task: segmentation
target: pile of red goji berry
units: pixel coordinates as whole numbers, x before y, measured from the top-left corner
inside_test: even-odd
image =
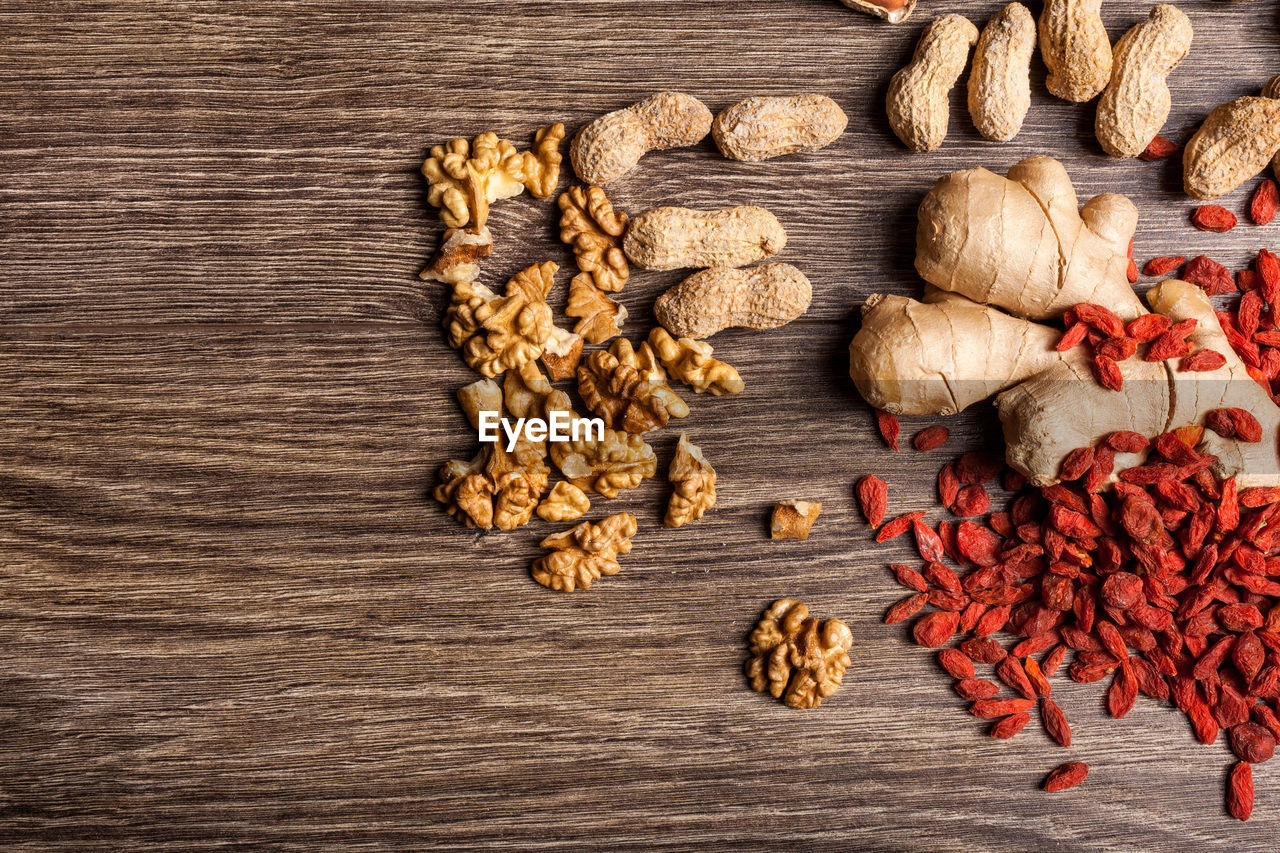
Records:
[[[879,477],[865,476],[855,488],[859,503],[879,542],[910,533],[924,567],[891,566],[898,580],[913,593],[893,606],[884,619],[891,623],[917,617],[912,632],[919,645],[940,649],[939,662],[974,715],[992,719],[991,736],[1010,738],[1027,725],[1036,707],[1047,734],[1065,747],[1071,743],[1071,727],[1052,697],[1050,678],[1073,652],[1066,674],[1081,684],[1107,679],[1106,708],[1117,719],[1128,713],[1140,693],[1161,701],[1172,700],[1187,716],[1197,739],[1212,744],[1223,729],[1241,764],[1228,775],[1228,809],[1243,820],[1252,809],[1252,764],[1271,759],[1280,735],[1280,556],[1280,488],[1237,489],[1234,477],[1220,482],[1210,470],[1215,458],[1195,451],[1199,426],[1151,438],[1128,432],[1113,433],[1096,447],[1077,450],[1064,459],[1061,484],[1036,489],[996,457],[973,451],[945,464],[937,477],[941,501],[958,519],[930,525],[919,511],[884,521],[889,489]],[[1249,413],[1236,409],[1214,412],[1210,425],[1246,440],[1259,438],[1261,428]],[[1045,790],[1061,790],[1083,781],[1088,765],[1074,761],[1050,774]],[[1006,511],[991,512],[987,486],[998,480],[1014,495]],[[1109,489],[1116,452],[1148,452],[1142,465],[1120,471]],[[979,676],[975,665],[991,666],[993,678]],[[897,427],[891,416],[881,415],[881,427]]]

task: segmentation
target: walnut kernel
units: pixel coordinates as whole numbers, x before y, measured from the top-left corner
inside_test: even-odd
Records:
[[[579,270],[590,274],[593,285],[601,291],[616,292],[622,289],[629,277],[629,265],[620,245],[629,219],[625,213],[616,212],[602,189],[597,186],[584,187],[574,186],[561,193],[558,203],[562,213],[560,220],[560,236],[562,241],[572,247]]]
[[[771,532],[771,539],[807,539],[811,528],[819,516],[822,508],[821,502],[809,501],[786,500],[776,504],[772,515]]]
[[[635,515],[620,513],[605,518],[598,524],[584,522],[568,531],[548,537],[540,545],[553,551],[533,562],[532,577],[545,587],[559,591],[573,591],[578,588],[589,589],[592,581],[602,576],[614,575],[621,570],[616,558],[631,551],[630,538],[637,530]]]
[[[428,202],[441,210],[441,217],[447,227],[460,228],[472,224],[481,229],[486,223],[490,203],[518,195],[527,187],[538,198],[548,197],[557,182],[561,157],[558,148],[564,134],[563,124],[554,124],[538,131],[535,140],[535,151],[518,152],[513,144],[491,132],[480,134],[470,143],[460,137],[432,148],[421,170],[428,183]]]
[[[847,625],[838,619],[822,621],[810,616],[804,603],[789,599],[774,601],[750,635],[746,673],[753,689],[782,699],[787,706],[798,709],[814,708],[839,689],[846,669],[852,664],[848,654],[852,644],[852,635]]]
[[[644,479],[653,477],[656,472],[656,457],[652,448],[639,436],[606,428],[601,439],[582,437],[576,440],[552,443],[550,449],[551,459],[567,479],[584,490],[589,489],[609,498],[615,498],[621,490],[637,487]]]
[[[691,521],[699,519],[716,503],[716,472],[705,459],[699,447],[690,443],[687,433],[681,433],[676,452],[669,467],[668,477],[674,489],[670,498],[664,522],[665,527],[677,528]]]
[[[726,363],[712,357],[712,347],[704,341],[698,341],[688,338],[674,339],[663,327],[655,327],[647,340],[670,375],[692,388],[698,393],[709,392],[716,396],[739,393],[745,388],[743,381],[735,369]]]
[[[618,335],[628,313],[625,307],[611,299],[593,285],[591,275],[587,273],[580,273],[571,279],[569,299],[565,311],[566,315],[580,319],[573,330],[593,344],[598,344]]]
[[[577,519],[589,511],[590,505],[587,495],[578,487],[565,481],[557,483],[536,510],[539,517],[549,522],[562,522]]]

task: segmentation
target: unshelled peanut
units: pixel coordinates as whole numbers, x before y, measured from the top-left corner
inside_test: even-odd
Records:
[[[589,184],[604,185],[631,170],[643,155],[651,150],[692,145],[704,138],[710,130],[712,115],[705,105],[691,95],[669,91],[654,95],[627,108],[609,113],[584,126],[575,137],[571,146],[571,159],[575,171],[581,180]]]
[[[1213,199],[1225,194],[1262,171],[1280,150],[1280,98],[1245,96],[1215,108],[1187,144],[1183,155],[1184,189],[1188,195],[1197,199]]]
[[[662,294],[654,304],[657,320],[677,338],[705,338],[729,327],[745,327],[758,330],[776,328],[792,321],[804,313],[809,306],[812,294],[810,282],[799,269],[784,263],[768,263],[745,269],[713,268],[696,273]]]
[[[765,209],[754,206],[741,206],[717,211],[700,211],[675,207],[656,208],[643,213],[633,219],[625,235],[623,249],[630,261],[641,268],[659,270],[693,267],[738,267],[764,259],[782,250],[786,243],[786,233],[776,217]]]
[[[757,97],[746,99],[720,112],[712,124],[712,134],[717,146],[726,158],[744,161],[760,161],[788,154],[814,151],[829,145],[843,132],[848,122],[847,116],[831,98],[813,93],[787,97]]]
[[[948,14],[935,19],[925,28],[910,63],[895,74],[890,84],[887,99],[887,112],[893,132],[911,149],[924,152],[937,148],[945,139],[949,118],[948,93],[964,69],[970,48],[978,39],[978,29],[961,15]]]
[[[1182,60],[1189,50],[1193,34],[1191,22],[1183,12],[1168,4],[1161,4],[1151,9],[1148,19],[1135,25],[1115,45],[1112,77],[1099,102],[1095,124],[1096,135],[1104,150],[1113,157],[1130,158],[1140,155],[1164,125],[1171,108],[1171,97],[1165,78]]]
[[[1036,27],[1032,15],[1024,5],[1015,2],[1006,6],[988,22],[979,39],[968,84],[968,105],[975,126],[984,137],[999,141],[1007,141],[1014,138],[1020,130],[1031,102],[1030,83],[1030,62],[1036,41]]]
[[[1101,0],[1046,0],[1039,22],[1039,38],[1041,54],[1049,73],[1045,85],[1054,96],[1073,102],[1086,102],[1101,93],[1111,79],[1113,59],[1110,41],[1100,14]]]

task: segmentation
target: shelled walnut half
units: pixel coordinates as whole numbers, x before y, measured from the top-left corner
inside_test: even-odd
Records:
[[[653,448],[640,436],[605,428],[601,439],[581,437],[575,440],[552,442],[550,449],[551,459],[568,480],[582,489],[589,489],[608,498],[615,498],[621,489],[636,488],[644,479],[653,477],[656,472],[657,463]]]
[[[620,329],[628,315],[627,309],[593,285],[590,273],[579,273],[570,280],[570,294],[565,310],[566,315],[578,319],[573,331],[593,344],[599,344],[620,334]]]
[[[668,477],[674,489],[669,501],[664,523],[667,528],[678,528],[691,521],[699,519],[716,503],[716,472],[703,456],[700,448],[690,442],[687,433],[681,433],[676,452],[668,469]]]
[[[784,599],[773,602],[749,637],[749,658],[746,664],[746,673],[753,689],[782,699],[787,706],[798,709],[814,708],[839,689],[846,669],[852,664],[848,654],[852,644],[852,634],[847,625],[838,619],[822,621],[810,616],[807,606],[797,600]]]
[[[550,306],[545,302],[558,268],[552,261],[530,266],[518,273],[508,282],[505,296],[499,297],[483,285],[463,280],[455,283],[453,297],[445,314],[444,323],[450,345],[460,350],[469,365],[486,376],[491,377],[539,358],[554,328]]]
[[[577,589],[589,589],[593,580],[618,573],[621,569],[616,557],[631,551],[630,537],[637,531],[636,517],[628,512],[605,517],[600,523],[584,522],[568,531],[548,537],[540,545],[553,551],[533,562],[532,577],[545,587],[559,591],[573,591]]]
[[[565,133],[563,124],[556,123],[538,130],[532,150],[519,152],[512,143],[490,132],[480,134],[469,143],[465,138],[457,138],[432,148],[420,171],[428,183],[428,202],[439,209],[445,225],[451,228],[462,228],[471,224],[480,229],[486,224],[489,207],[493,202],[519,195],[526,187],[537,198],[547,198],[555,190],[562,158],[559,147]]]
[[[596,351],[578,368],[579,390],[585,404],[610,427],[632,433],[640,433],[666,425],[670,417],[685,417],[689,412],[688,406],[665,383],[665,373],[647,343],[642,343],[640,352],[636,351],[626,339],[618,339],[608,351]]]
[[[648,342],[669,374],[699,393],[708,392],[716,396],[739,393],[744,389],[744,382],[734,367],[712,357],[712,347],[705,342],[687,338],[675,339],[661,326],[651,330]]]
[[[558,204],[562,212],[560,220],[560,239],[572,248],[579,270],[589,275],[595,287],[604,292],[616,292],[621,290],[629,278],[629,264],[621,248],[623,235],[629,221],[626,214],[615,210],[603,190],[597,186],[583,187],[574,185],[561,194]]]
[[[578,487],[570,483],[562,481],[557,483],[536,510],[539,517],[549,522],[561,522],[577,519],[590,510],[590,503],[586,494]]]

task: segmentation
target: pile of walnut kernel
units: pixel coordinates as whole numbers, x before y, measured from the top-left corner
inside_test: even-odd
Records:
[[[494,247],[487,223],[490,204],[528,192],[538,199],[549,199],[558,185],[565,126],[557,123],[538,130],[528,151],[490,133],[434,146],[422,167],[430,201],[446,226],[440,247],[420,276],[453,288],[443,322],[448,342],[482,378],[458,390],[458,401],[475,429],[483,412],[497,412],[509,418],[582,418],[567,393],[551,383],[574,379],[583,407],[606,424],[603,437],[550,443],[521,436],[510,451],[503,441],[482,444],[474,459],[446,461],[433,494],[448,513],[470,528],[510,530],[529,523],[534,515],[551,522],[577,521],[590,511],[591,494],[610,499],[656,475],[657,458],[644,435],[690,413],[689,405],[670,385],[671,378],[699,393],[734,394],[745,387],[736,369],[712,356],[710,344],[657,326],[637,345],[620,335],[628,314],[616,298],[631,277],[631,266],[624,244],[631,217],[615,208],[600,185],[570,185],[558,198],[560,237],[572,250],[577,271],[571,278],[565,313],[575,324],[558,325],[548,301],[559,267],[552,260],[530,265],[509,279],[501,295],[480,282],[481,266]],[[767,690],[793,708],[813,707],[837,688],[848,661],[849,631],[838,619],[818,624],[800,603],[784,599],[771,607],[752,636],[748,675],[755,690]],[[711,115],[697,100],[679,93],[663,93],[586,125],[574,141],[574,166],[580,175],[598,172],[599,158],[614,165],[640,153],[614,153],[604,149],[626,135],[629,121],[644,134],[643,122],[662,129],[666,145],[647,137],[639,150],[695,143],[711,132]],[[634,514],[623,512],[579,524],[540,542],[549,552],[535,561],[530,574],[539,584],[557,591],[587,590],[595,579],[617,573],[638,526]],[[675,529],[703,517],[716,503],[716,471],[683,431],[667,471],[672,488],[663,524]],[[788,266],[786,309],[770,312],[768,302],[745,322],[724,323],[765,328],[783,324],[808,307],[809,287],[802,274]],[[805,538],[822,506],[818,502],[783,501],[775,509],[772,538]],[[701,276],[739,272],[711,261]],[[622,113],[623,134],[604,127]],[[684,281],[686,303],[700,278]],[[677,208],[647,212],[650,223]],[[553,465],[562,478],[548,491]],[[709,216],[738,217],[741,208]]]

